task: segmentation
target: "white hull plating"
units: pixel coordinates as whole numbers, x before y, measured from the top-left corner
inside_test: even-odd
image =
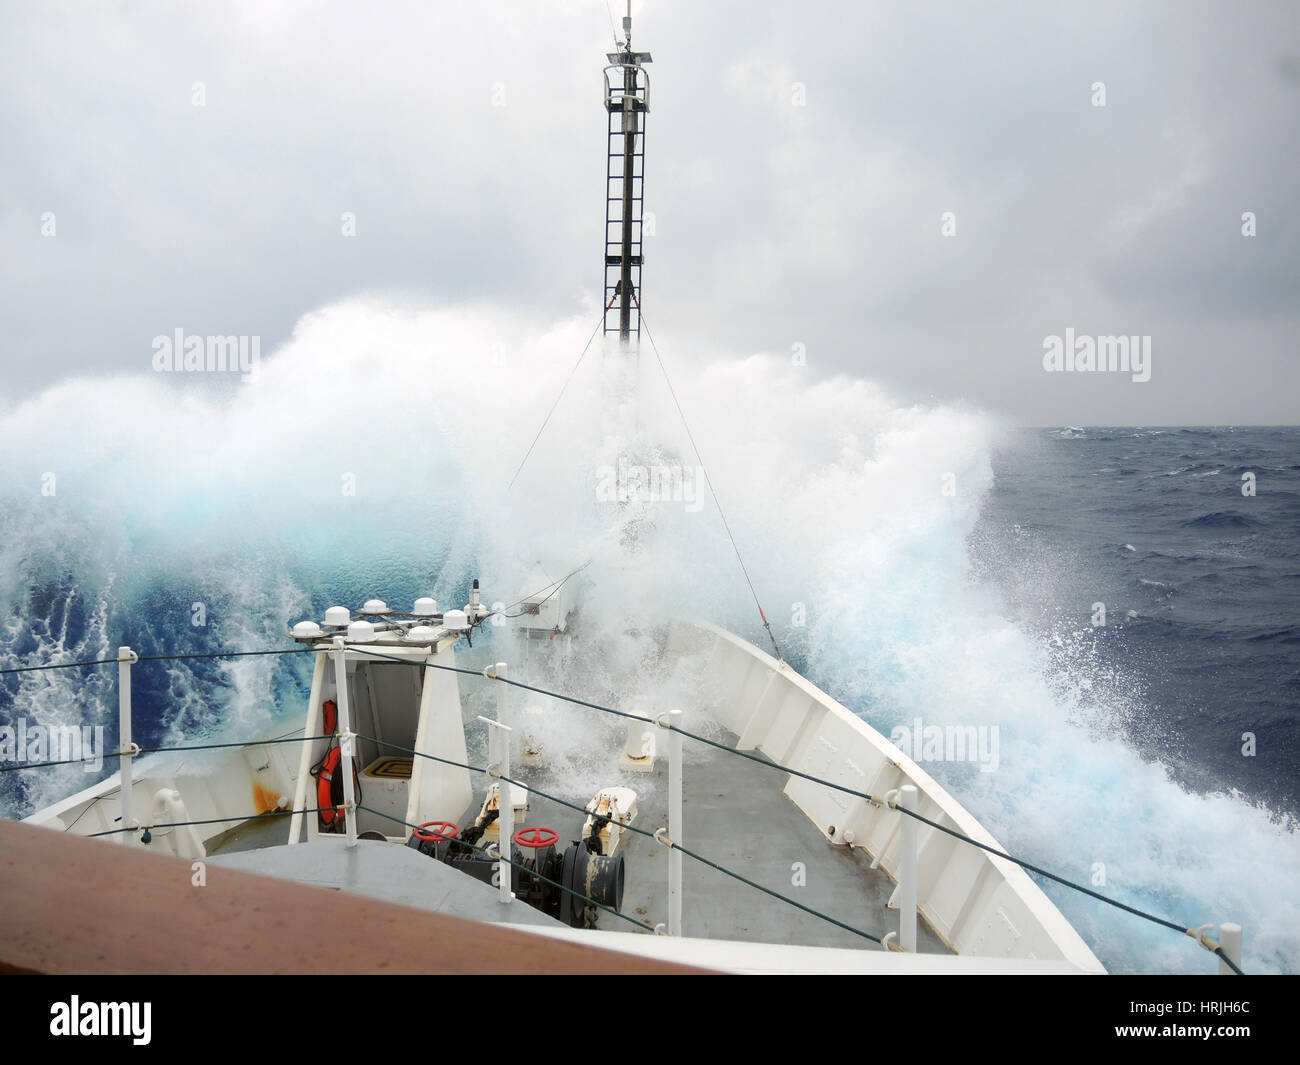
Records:
[[[679,621],[673,624],[669,651],[703,653],[708,663],[710,711],[722,725],[739,736],[738,748],[758,751],[781,765],[876,797],[910,783],[919,790],[919,814],[994,848],[1003,849],[981,824],[910,758],[854,714],[789,667],[727,631],[710,624]],[[958,955],[1062,961],[1083,971],[1104,972],[1102,965],[1058,909],[1019,866],[923,824],[919,827],[917,909],[936,933]],[[864,849],[896,882],[899,878],[901,813],[795,776],[789,776],[783,790],[834,843]]]

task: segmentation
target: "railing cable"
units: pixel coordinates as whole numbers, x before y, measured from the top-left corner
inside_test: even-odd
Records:
[[[907,815],[930,827],[1006,861],[1137,917],[1189,936],[1216,956],[1236,974],[1245,975],[1240,966],[1224,953],[1220,945],[1198,930],[1134,907],[1008,853],[886,799],[772,761],[665,722],[663,727],[724,752],[741,757],[772,769]],[[501,682],[542,695],[627,719],[658,725],[656,721],[643,716],[534,686],[484,670],[474,670],[389,655],[352,645],[349,651],[404,664],[444,670]],[[876,938],[751,881],[673,842],[683,853],[794,906],[866,938],[881,942]],[[323,648],[308,647],[276,650],[147,656],[140,656],[139,661],[160,661],[176,659],[231,657],[318,652],[325,653]],[[289,742],[299,743],[328,737],[286,737],[266,740],[141,749],[133,754],[255,746]],[[13,673],[33,670],[67,668],[118,663],[118,658],[75,663],[60,663],[3,669],[0,673]],[[2,772],[86,762],[85,758],[0,766]],[[453,762],[420,752],[410,752],[475,772],[487,772],[486,769]],[[584,807],[579,807],[530,787],[540,796],[587,813]],[[217,823],[241,820],[237,818],[222,818],[204,822],[189,822],[193,824]],[[653,837],[654,833],[628,826],[620,826]],[[116,829],[91,835],[105,835],[132,829]],[[121,757],[121,752],[109,752],[101,757]],[[527,789],[531,786],[510,780]],[[275,811],[258,817],[282,813]]]

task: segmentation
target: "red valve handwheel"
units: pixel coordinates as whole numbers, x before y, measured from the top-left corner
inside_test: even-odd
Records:
[[[416,838],[422,841],[448,841],[456,837],[459,829],[455,823],[435,820],[423,824],[413,832]],[[434,830],[427,833],[423,830],[430,828]]]
[[[517,830],[513,838],[515,843],[523,847],[541,849],[554,845],[559,839],[559,833],[547,827],[531,826]]]

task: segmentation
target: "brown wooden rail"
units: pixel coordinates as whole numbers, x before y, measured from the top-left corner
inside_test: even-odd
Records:
[[[63,974],[584,974],[688,974],[698,970],[376,900],[206,864],[206,886],[193,887],[190,861],[10,821],[0,821],[0,971]]]

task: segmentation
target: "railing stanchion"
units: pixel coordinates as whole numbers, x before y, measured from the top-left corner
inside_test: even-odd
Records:
[[[510,690],[509,685],[503,682],[497,685],[496,711],[496,720],[503,725],[511,725],[508,719],[509,709],[509,698]],[[508,673],[507,662],[497,662],[493,667],[493,673],[504,681]]]
[[[351,728],[347,681],[346,658],[346,644],[343,636],[336,636],[333,641],[336,649],[334,653],[339,736],[341,756],[339,771],[343,773],[343,783],[345,814],[345,828],[348,847],[355,847],[357,843],[357,821],[358,813],[355,794],[354,769],[354,746],[355,736]]]
[[[1240,967],[1242,956],[1242,926],[1237,923],[1223,923],[1219,929],[1219,945],[1224,954]],[[1223,975],[1235,975],[1234,971],[1220,958],[1218,965],[1218,974]]]
[[[668,715],[670,725],[669,744],[669,835],[673,842],[668,858],[669,878],[669,912],[668,931],[670,935],[680,937],[682,933],[682,894],[683,856],[679,848],[684,842],[683,810],[682,737],[678,729],[682,716],[682,710],[671,710]]]
[[[325,672],[328,660],[325,653],[318,653],[314,667],[307,721],[299,754],[298,776],[296,781],[293,811],[290,820],[288,844],[295,845],[300,842],[311,767],[312,742],[307,737],[318,735],[323,727],[320,695],[324,687]]]
[[[900,896],[900,928],[899,939],[900,945],[905,951],[915,953],[917,946],[917,874],[918,824],[917,820],[905,813],[900,815],[902,819],[900,839],[901,843],[901,852],[899,868]],[[906,811],[916,812],[918,805],[918,790],[913,784],[905,784],[900,789],[899,805]]]
[[[132,740],[131,687],[131,666],[140,659],[128,645],[118,648],[119,714],[119,751],[120,755],[119,776],[120,803],[123,828],[128,830],[121,833],[123,844],[134,843],[136,823],[133,814],[133,791],[132,768],[133,756],[139,750]]]
[[[498,693],[498,720],[482,717],[477,718],[488,727],[488,769],[500,773],[496,782],[498,801],[498,853],[499,863],[497,868],[499,900],[502,904],[509,904],[514,898],[512,891],[513,876],[510,861],[512,857],[514,829],[513,810],[513,787],[507,779],[511,776],[510,759],[511,727],[501,722],[504,702],[502,695],[507,686],[502,684]],[[506,663],[497,663],[493,668],[498,676],[505,676]]]
[[[499,816],[498,849],[502,860],[498,866],[500,879],[499,887],[501,904],[509,904],[512,900],[513,867],[509,863],[512,857],[514,828],[513,813],[513,788],[505,778],[498,782],[498,800]],[[510,743],[512,732],[507,720],[508,712],[509,686],[499,681],[497,695],[497,719],[499,726],[495,733],[499,737],[500,763],[502,778],[511,777]],[[495,673],[502,678],[507,676],[507,663],[501,662],[495,664]]]

